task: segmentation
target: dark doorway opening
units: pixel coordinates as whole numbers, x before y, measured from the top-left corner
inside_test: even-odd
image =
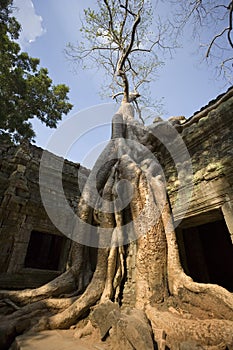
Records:
[[[181,260],[185,272],[193,278],[193,280],[197,282],[217,284],[233,292],[233,247],[227,227],[224,220],[217,221],[193,227],[185,228],[179,231],[177,237]]]
[[[60,255],[61,257],[62,250],[66,241],[64,237],[52,234],[35,231],[32,231],[31,234],[26,256],[25,259],[25,268],[32,268],[58,271],[59,269]]]

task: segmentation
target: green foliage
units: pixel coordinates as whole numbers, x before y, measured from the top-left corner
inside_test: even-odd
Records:
[[[62,115],[68,113],[72,107],[68,100],[68,96],[69,88],[63,84],[57,85],[53,85],[46,68],[39,68],[39,59],[30,57],[26,52],[21,52],[20,47],[15,41],[19,36],[20,26],[14,17],[11,17],[12,0],[1,0],[0,7],[0,39],[1,43],[0,50],[0,134],[6,138],[17,142],[23,139],[33,140],[35,134],[29,120],[36,117],[48,127],[55,128],[58,121],[62,119]]]
[[[94,8],[88,8],[84,10],[84,16],[82,22],[81,32],[82,40],[76,45],[69,44],[67,51],[68,56],[77,63],[82,62],[84,68],[102,67],[105,74],[106,74],[104,84],[101,90],[102,95],[110,96],[110,90],[113,97],[122,96],[128,90],[128,95],[132,92],[138,92],[138,97],[142,106],[144,100],[148,103],[145,86],[154,80],[157,75],[158,68],[163,64],[158,57],[159,50],[169,49],[173,46],[167,32],[168,25],[163,25],[158,21],[155,25],[152,2],[149,0],[96,0]],[[167,35],[170,41],[170,45],[164,45],[164,39]],[[154,105],[151,101],[149,106]]]

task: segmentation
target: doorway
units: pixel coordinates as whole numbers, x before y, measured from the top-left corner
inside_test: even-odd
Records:
[[[212,222],[181,229],[178,231],[177,238],[180,254],[181,262],[185,272],[193,278],[193,280],[197,282],[217,284],[233,292],[233,247],[225,221],[223,219]]]
[[[63,249],[65,245],[66,239],[65,237],[60,236],[53,234],[36,231],[32,231],[31,234],[25,259],[24,265],[26,268],[30,268],[59,271],[59,264]]]

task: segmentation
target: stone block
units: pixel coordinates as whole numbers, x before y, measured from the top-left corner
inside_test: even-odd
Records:
[[[115,316],[115,323],[110,333],[113,341],[116,345],[117,343],[119,348],[120,349],[132,350],[130,349],[138,350],[154,350],[154,344],[152,338],[151,329],[148,323],[148,321],[143,311],[135,309],[130,309],[125,312],[121,312],[121,315],[114,315],[115,311],[113,311],[109,316]]]
[[[224,218],[229,231],[231,236],[232,242],[233,244],[233,203],[229,201],[230,202],[227,202],[221,207]]]
[[[109,315],[112,311],[116,311],[118,315],[119,316],[120,316],[119,305],[110,301],[105,302],[107,303],[102,303],[97,306],[93,311],[90,318],[91,322],[94,327],[98,327],[100,331],[101,339],[105,337],[112,326],[114,321],[114,319],[113,315],[109,317]]]

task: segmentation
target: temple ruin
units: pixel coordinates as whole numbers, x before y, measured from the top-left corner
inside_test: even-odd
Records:
[[[174,219],[177,224],[176,231],[181,261],[185,272],[198,282],[219,284],[233,293],[233,251],[232,247],[233,235],[233,88],[218,97],[187,120],[183,118],[170,118],[170,122],[180,134],[190,154],[192,163],[192,196],[185,215],[179,205],[174,212]],[[60,232],[50,220],[44,208],[40,197],[39,180],[39,168],[40,160],[43,150],[35,146],[25,144],[14,146],[3,143],[0,147],[0,244],[1,248],[0,261],[0,289],[18,289],[38,287],[62,273],[66,268],[69,249],[71,241]],[[162,146],[154,145],[152,140],[151,148],[162,165],[167,182],[167,189],[172,209],[176,201],[177,187],[185,189],[191,184],[186,182],[185,164],[180,164],[182,170],[178,177],[178,170],[167,150]],[[63,186],[66,197],[71,207],[75,210],[83,187],[89,174],[89,170],[78,164],[65,160],[63,168]],[[52,160],[49,171],[53,171],[53,165],[60,157],[51,154]],[[95,267],[95,253],[92,247],[86,252],[93,256],[93,271]],[[55,189],[51,194],[51,201],[59,196]],[[130,300],[132,289],[124,298]],[[133,261],[128,276],[133,273]],[[66,217],[59,218],[66,222]],[[50,184],[48,178],[48,189]],[[154,124],[159,123],[158,119]]]

